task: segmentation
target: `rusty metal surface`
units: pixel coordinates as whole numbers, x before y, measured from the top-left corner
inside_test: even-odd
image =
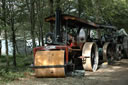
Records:
[[[87,20],[79,19],[81,18],[70,15],[66,14],[63,14],[61,15],[62,19],[62,24],[65,25],[66,25],[65,21],[66,23],[68,21],[67,25],[70,27],[75,27],[79,26],[86,27],[91,27],[91,29],[96,29],[100,26],[92,22],[88,22]],[[52,23],[56,21],[55,15],[47,17],[45,19],[46,22],[51,22]]]
[[[82,54],[82,56],[87,56],[82,59],[83,63],[83,68],[86,70],[95,72],[97,70],[98,66],[98,62],[99,58],[98,53],[98,49],[96,43],[92,42],[86,42],[83,47]],[[94,55],[94,61],[93,63],[91,52],[92,54],[92,48],[94,45],[95,49],[94,47],[95,51],[95,55],[94,53],[95,57]],[[88,57],[88,58],[87,59],[87,57]]]
[[[110,43],[111,42],[106,42],[103,46],[103,61],[106,62],[107,62],[107,50]]]
[[[53,66],[60,65],[64,65],[64,51],[59,51],[61,50],[57,51],[37,51],[35,55],[35,60],[34,65],[37,66],[43,66],[41,67],[46,66]],[[53,68],[36,68],[35,71],[36,77],[64,77],[65,75],[65,71],[64,67],[60,67],[56,68],[57,67]]]

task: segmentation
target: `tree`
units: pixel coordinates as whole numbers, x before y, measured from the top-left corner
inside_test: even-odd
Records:
[[[13,47],[13,65],[16,66],[17,65],[16,62],[16,41],[15,28],[15,24],[14,26],[15,22],[15,18],[14,9],[14,5],[15,1],[14,0],[12,1],[9,0],[9,7],[10,21],[10,25],[12,33],[12,37]]]
[[[42,46],[44,45],[43,38],[43,13],[44,9],[43,11],[44,6],[44,2],[42,0],[42,4],[40,0],[38,0],[36,3],[37,12],[37,16],[39,24],[39,47],[40,45],[40,41]]]
[[[54,11],[53,13],[54,6],[53,8],[53,0],[49,0],[50,10],[50,15],[53,15]],[[53,29],[54,27],[52,23],[50,25],[50,31],[53,32]]]
[[[60,4],[60,0],[56,0],[56,8],[58,9],[59,7],[59,10],[61,5]]]
[[[78,0],[78,16],[80,17],[82,12],[82,8],[81,5],[81,3],[82,5],[81,0]]]
[[[31,35],[33,46],[33,48],[36,47],[35,38],[35,32],[34,34],[35,28],[35,0],[29,0],[31,1],[27,0],[26,1],[27,7],[29,11],[29,14],[31,26]]]
[[[5,41],[6,53],[7,57],[6,55],[7,59],[6,57],[7,62],[7,66],[9,66],[9,62],[8,53],[8,46],[7,33],[7,28],[6,24],[7,24],[6,20],[7,16],[6,11],[7,7],[6,9],[6,0],[2,0],[2,4],[3,14],[3,19],[4,25],[5,31],[4,29],[5,37]]]

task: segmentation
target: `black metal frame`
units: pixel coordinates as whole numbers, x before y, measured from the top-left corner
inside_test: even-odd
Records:
[[[66,67],[66,65],[51,65],[47,66],[30,66],[30,68],[59,68]]]

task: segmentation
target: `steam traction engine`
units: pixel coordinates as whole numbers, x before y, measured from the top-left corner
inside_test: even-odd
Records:
[[[99,48],[103,48],[101,59],[107,59],[109,53],[108,52],[108,48],[112,48],[111,47],[109,42],[101,45],[100,47],[98,43],[100,41],[96,39],[92,39],[90,36],[90,30],[93,29],[95,30],[102,27],[94,23],[86,21],[74,16],[63,14],[62,15],[60,10],[57,10],[55,15],[45,18],[45,21],[55,25],[55,29],[53,33],[48,33],[46,36],[46,46],[38,47],[34,48],[34,64],[35,72],[37,77],[63,77],[67,75],[67,73],[71,72],[75,70],[83,70],[96,71],[98,67],[99,61]]]

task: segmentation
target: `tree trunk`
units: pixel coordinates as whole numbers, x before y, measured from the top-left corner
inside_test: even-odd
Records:
[[[6,0],[2,0],[2,5],[3,3],[2,7],[3,11],[3,18],[5,30],[4,29],[5,35],[5,41],[6,53],[6,60],[7,68],[9,66],[9,62],[8,53],[8,44],[7,35],[6,22]]]
[[[5,28],[5,41],[6,53],[6,58],[7,66],[9,66],[9,62],[8,49],[8,41],[7,34],[7,30]]]
[[[7,30],[5,28],[5,42],[6,52],[7,57],[8,55],[8,41]]]
[[[99,6],[99,1],[97,0],[91,0],[92,3],[95,16],[96,19],[95,20],[96,23],[100,23],[100,19]],[[100,38],[101,34],[101,30],[99,29],[97,29],[98,35],[99,40],[101,37]]]
[[[33,44],[33,48],[36,47],[35,38],[35,32],[34,34],[35,26],[35,0],[30,0],[30,4],[31,2],[30,7],[31,7],[30,14],[31,26],[31,35]]]
[[[81,0],[78,0],[78,15],[80,18],[82,11],[81,4]]]
[[[31,35],[33,48],[36,47],[35,38],[35,32],[34,34],[35,28],[35,0],[30,0],[30,1],[29,3],[29,0],[26,0],[26,4],[29,12],[30,14],[29,13],[31,27]],[[30,3],[30,5],[28,4]]]
[[[53,0],[49,0],[50,10],[50,15],[53,15]],[[54,27],[52,23],[50,23],[50,31],[53,32]]]
[[[15,46],[16,48],[16,42],[15,38],[16,38],[15,34],[14,25],[14,19],[12,19],[12,23],[11,21],[12,25],[12,28],[11,26],[12,31],[13,43],[13,56],[14,60],[13,61],[13,65],[16,66],[16,51]]]
[[[2,45],[2,40],[0,40],[0,55],[1,57]],[[0,31],[0,37],[1,35],[1,29]]]
[[[40,24],[40,17],[41,19],[40,14],[40,0],[38,0],[37,2],[36,0],[36,5],[37,11],[36,9],[37,13],[37,17]],[[39,46],[41,46],[41,30],[39,29],[41,29],[39,25],[38,24],[39,31],[39,35],[37,31],[37,34],[38,38]]]
[[[16,66],[16,42],[15,38],[16,38],[15,34],[14,23],[14,18],[15,17],[11,16],[11,24],[12,36],[13,48],[13,65]]]
[[[41,5],[41,1],[39,0],[36,5],[37,7],[37,12],[39,24],[39,29],[40,27],[39,32],[39,42],[42,42],[39,44],[43,46],[44,45],[43,36],[43,10],[41,10]],[[44,1],[43,4],[42,5],[44,5]],[[42,6],[42,7],[43,7],[44,6]]]
[[[26,57],[27,55],[27,50],[26,45],[26,41],[25,30],[24,32],[24,47]]]
[[[16,42],[15,38],[16,38],[15,34],[14,25],[14,18],[15,17],[11,16],[11,25],[12,35],[13,47],[13,65],[16,66]]]
[[[12,35],[13,49],[13,64],[16,68],[17,63],[16,65],[16,38],[14,26],[14,5],[13,1],[11,1],[9,0],[10,14],[10,21],[11,27]]]
[[[56,9],[60,9],[60,0],[56,0]]]

